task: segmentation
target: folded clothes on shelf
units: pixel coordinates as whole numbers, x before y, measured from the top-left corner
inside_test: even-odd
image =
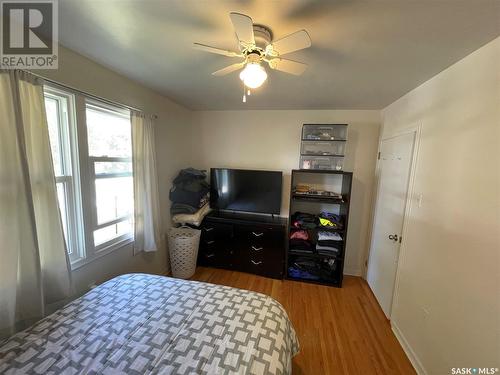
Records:
[[[290,239],[296,239],[309,240],[310,237],[308,232],[305,230],[295,230],[290,233]]]
[[[314,244],[306,240],[298,239],[291,239],[289,243],[289,246],[291,250],[306,250],[312,252],[314,249]]]
[[[332,227],[338,229],[342,229],[343,227],[342,219],[339,215],[323,211],[318,215],[320,223],[321,226],[330,227]]]
[[[341,253],[339,249],[335,247],[328,246],[316,245],[316,252],[317,250],[318,254],[325,255],[329,255],[336,256],[340,254]]]
[[[335,214],[327,212],[322,212],[318,215],[296,211],[291,217],[290,220],[292,228],[303,229],[313,229],[319,227],[338,229],[343,229],[343,221],[340,215]]]
[[[319,276],[314,275],[310,273],[307,271],[303,270],[293,267],[289,267],[288,272],[290,277],[309,280],[318,280]]]
[[[318,231],[318,241],[342,241],[342,238],[340,234],[335,232],[325,231]]]
[[[292,215],[291,220],[291,224],[293,228],[311,229],[316,228],[318,223],[316,215],[300,212],[296,212]]]
[[[333,272],[337,269],[337,263],[335,259],[331,258],[327,259],[313,259],[302,257],[297,257],[289,268],[289,276],[307,279],[316,279],[333,280],[334,278]]]
[[[290,250],[296,255],[309,255],[314,254],[313,250],[311,249],[307,249],[291,248]]]

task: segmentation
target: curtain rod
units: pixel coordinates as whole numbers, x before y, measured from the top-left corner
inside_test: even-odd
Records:
[[[145,113],[143,110],[121,103],[105,98],[95,95],[62,83],[53,80],[32,72],[30,71],[25,71],[35,76],[40,78],[45,81],[55,85],[74,92],[80,94],[84,95],[90,98],[95,99],[117,106],[131,110],[140,112]],[[159,117],[154,114],[150,115],[153,119],[157,119]]]

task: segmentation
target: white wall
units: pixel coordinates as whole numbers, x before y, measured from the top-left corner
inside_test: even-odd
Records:
[[[189,135],[192,116],[192,112],[173,102],[167,98],[72,51],[60,46],[59,53],[59,69],[34,72],[55,81],[95,95],[140,109],[148,113],[157,115],[156,126],[156,145],[160,198],[162,219],[164,230],[168,227],[170,223],[168,191],[172,180],[179,170],[190,163],[191,157],[192,139]],[[164,273],[167,268],[166,248],[155,253],[141,254],[134,257],[131,246],[126,246],[74,271],[73,278],[76,291],[80,293],[86,290],[89,284],[96,282],[101,282],[122,273],[135,272]]]
[[[392,314],[392,323],[414,353],[426,373],[434,375],[449,374],[452,367],[500,367],[500,220],[500,85],[499,78],[500,56],[500,39],[499,37],[409,93],[383,110],[383,137],[415,124],[422,124],[421,144],[419,149],[411,211],[399,267],[399,286]],[[421,208],[416,203],[416,198],[422,194]]]
[[[286,111],[272,110],[260,111],[202,111],[194,113],[194,132],[196,139],[199,158],[195,165],[200,168],[224,167],[255,169],[279,170],[284,172],[284,182],[281,214],[285,217],[288,213],[291,169],[298,169],[299,162],[301,131],[302,123],[349,123],[349,132],[345,165],[345,170],[354,171],[354,176],[345,269],[346,273],[360,275],[366,253],[374,174],[380,123],[380,111],[341,110],[343,111],[314,110]]]

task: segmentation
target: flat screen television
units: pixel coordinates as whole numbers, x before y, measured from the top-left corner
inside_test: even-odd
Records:
[[[280,214],[282,191],[282,172],[278,171],[266,171],[234,169],[212,168],[210,174],[210,207],[215,209],[270,214]]]

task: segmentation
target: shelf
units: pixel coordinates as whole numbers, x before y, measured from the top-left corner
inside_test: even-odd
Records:
[[[335,139],[331,140],[323,139],[306,139],[302,138],[301,141],[319,142],[347,142],[347,140],[345,139]]]
[[[340,233],[344,233],[344,229],[340,229],[329,227],[324,227],[306,228],[299,228],[291,226],[290,225],[290,230],[303,230],[310,231],[308,230],[315,231],[326,231]],[[344,241],[340,241],[338,242],[342,242]]]
[[[340,256],[336,255],[326,255],[315,253],[306,253],[296,252],[296,251],[292,249],[293,250],[288,250],[289,255],[312,258],[318,259],[329,258],[333,258],[337,260],[337,261],[341,261],[342,259]]]
[[[290,280],[333,287],[342,287],[344,261],[347,244],[347,235],[351,192],[353,173],[342,170],[330,169],[293,169],[291,178],[290,205],[289,215],[290,221],[294,211],[318,212],[319,204],[325,204],[324,210],[338,210],[343,220],[343,228],[326,227],[318,226],[311,228],[295,228],[289,222],[289,234],[296,229],[304,229],[312,232],[312,240],[317,239],[317,233],[321,231],[339,233],[343,239],[332,246],[337,248],[339,252],[326,253],[324,252],[318,253],[314,247],[311,252],[302,251],[289,244],[286,254],[286,278]],[[328,259],[334,259],[337,264],[336,270],[322,274],[323,278],[317,279],[300,278],[301,273],[294,273],[297,277],[291,276],[288,269],[297,258],[304,258],[312,263],[313,269],[315,264],[321,264]],[[336,188],[341,197],[336,198],[326,195],[317,195],[297,194],[293,189],[297,184],[311,182],[310,180],[318,181],[317,176],[326,179],[334,180],[334,186],[341,185],[340,189]],[[318,144],[316,149],[308,149],[311,153],[306,154],[301,150],[300,160],[308,159],[322,161],[316,164],[330,166],[335,158],[343,161],[346,155],[339,155],[341,144],[337,143],[335,148],[326,150]],[[313,140],[302,137],[304,141],[333,143],[341,140]],[[329,151],[333,154],[327,155],[319,154],[320,151]],[[300,201],[300,211],[298,205]]]
[[[345,155],[335,154],[330,154],[312,153],[302,153],[299,155],[304,156],[321,157],[336,157],[338,158],[343,157],[341,158],[345,157]]]
[[[344,170],[324,169],[295,169],[291,171],[293,172],[300,173],[314,173],[333,174],[340,174],[346,176],[352,176],[352,172],[344,171]]]
[[[346,199],[341,200],[337,198],[330,198],[318,196],[311,196],[297,195],[293,194],[292,197],[293,200],[300,201],[313,202],[324,203],[340,205],[349,203],[345,200]]]

